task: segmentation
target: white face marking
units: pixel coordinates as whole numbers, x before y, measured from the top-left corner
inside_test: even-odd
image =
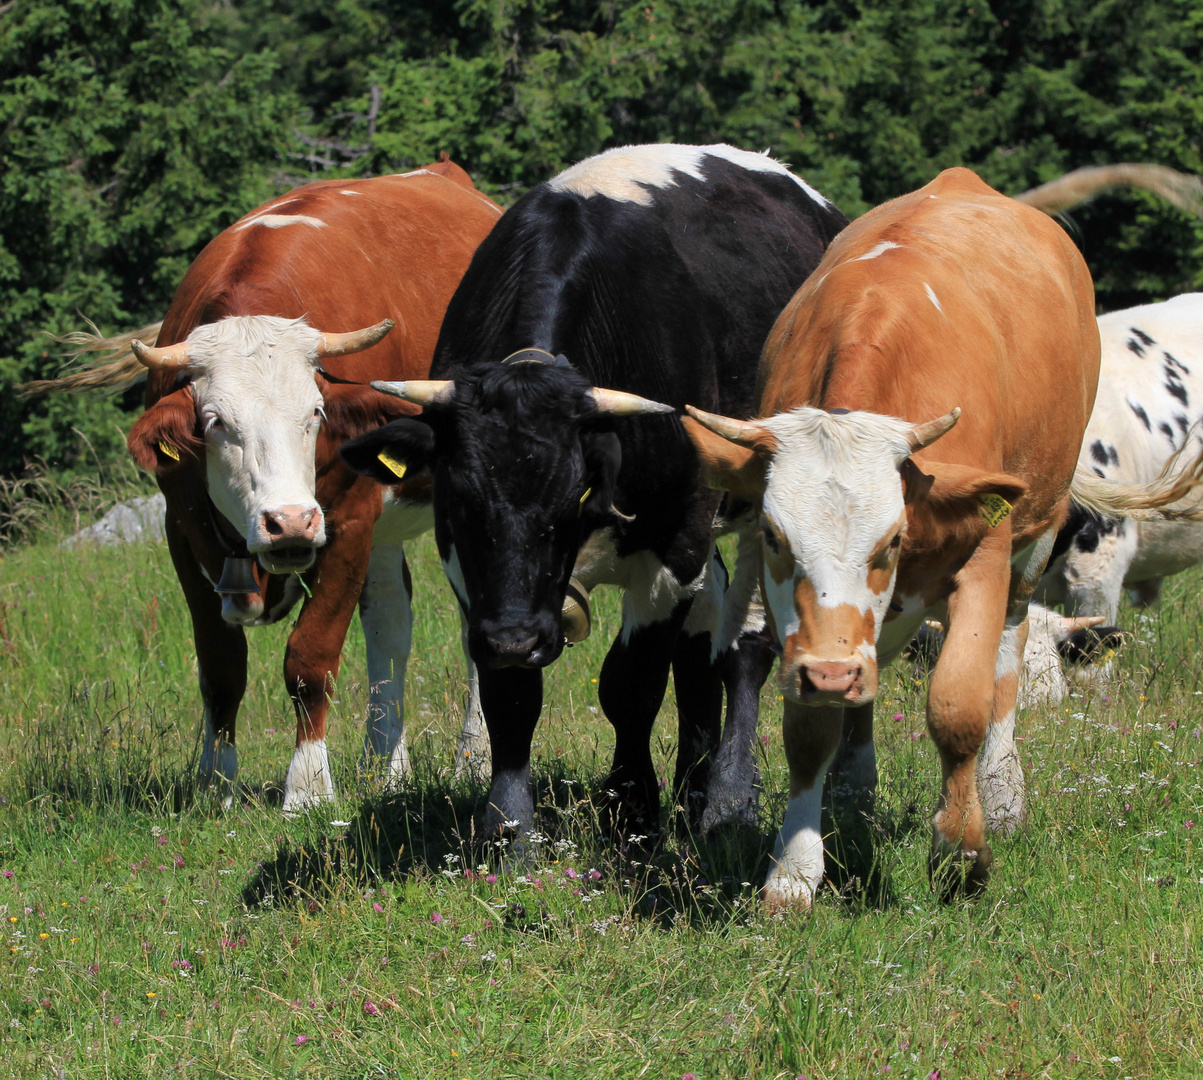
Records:
[[[699,181],[704,179],[701,165],[707,156],[718,157],[747,170],[787,176],[800,186],[815,203],[826,208],[832,204],[783,165],[769,157],[722,144],[695,146],[664,143],[615,148],[574,165],[549,181],[548,186],[554,190],[574,193],[583,197],[602,195],[615,200],[649,205],[653,199],[647,187],[664,189],[675,185],[674,173],[681,173]]]
[[[942,307],[934,291],[930,285],[925,282],[924,287],[927,295],[929,299],[936,308],[936,309],[942,313]]]
[[[265,551],[272,543],[263,521],[263,513],[287,507],[315,511],[318,528],[312,542],[319,546],[325,541],[325,528],[315,497],[315,456],[323,402],[314,378],[319,334],[303,321],[255,316],[230,318],[196,328],[189,336],[191,387],[204,434],[207,483],[212,502],[247,541],[250,552]]]
[[[818,606],[832,608],[848,604],[862,613],[873,612],[876,633],[880,632],[893,589],[893,569],[888,587],[875,594],[869,586],[870,562],[883,539],[888,539],[905,512],[899,468],[910,452],[906,437],[912,426],[906,421],[864,412],[835,415],[804,406],[760,422],[778,441],[770,468],[763,502],[764,512],[786,540],[795,565],[793,575],[777,583],[772,570],[784,556],[766,551],[764,577],[766,596],[779,635],[784,639],[799,628],[794,596],[795,584],[802,576],[810,580]]]
[[[864,254],[849,261],[862,261],[874,259],[880,256],[885,252],[891,249],[899,248],[902,245],[889,241],[883,241]]]
[[[275,229],[297,224],[302,224],[317,228],[326,228],[326,223],[320,219],[309,215],[263,214],[234,227],[237,232],[255,225],[260,225]]]

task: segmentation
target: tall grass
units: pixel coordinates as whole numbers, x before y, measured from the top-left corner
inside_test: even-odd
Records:
[[[366,697],[362,633],[352,626],[330,726],[339,803],[287,822],[275,800],[292,748],[293,722],[279,670],[288,625],[251,631],[251,675],[238,729],[245,797],[228,813],[192,787],[200,706],[186,610],[162,545],[64,553],[50,532],[0,562],[0,908],[9,947],[0,953],[0,1076],[617,1077],[779,1078],[1196,1077],[1201,1074],[1203,866],[1194,840],[1203,823],[1203,691],[1197,573],[1174,578],[1158,611],[1121,613],[1137,638],[1120,654],[1113,677],[1059,706],[1021,716],[1030,819],[1012,838],[995,838],[995,876],[979,902],[940,905],[925,881],[927,824],[940,770],[923,728],[923,689],[900,667],[885,674],[878,717],[880,793],[873,821],[830,823],[831,883],[810,915],[765,915],[754,898],[787,789],[776,692],[766,687],[761,718],[762,813],[758,830],[715,839],[669,837],[659,848],[605,839],[590,798],[607,767],[613,736],[597,708],[595,677],[619,615],[614,596],[599,597],[595,634],[554,666],[535,746],[540,828],[525,875],[484,865],[472,826],[484,793],[450,776],[463,696],[456,615],[429,541],[413,546],[417,620],[406,706],[415,781],[391,793],[357,770]],[[671,694],[653,737],[657,768],[670,778],[676,741]]]

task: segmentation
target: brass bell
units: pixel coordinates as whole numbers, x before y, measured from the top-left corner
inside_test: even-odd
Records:
[[[586,640],[591,630],[591,616],[588,592],[577,578],[571,577],[562,609],[562,632],[567,643],[571,645]]]
[[[214,590],[220,594],[254,594],[260,591],[254,572],[254,560],[246,557],[225,557],[221,577]]]

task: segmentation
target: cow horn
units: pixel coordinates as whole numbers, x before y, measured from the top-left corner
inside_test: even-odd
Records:
[[[335,333],[319,332],[320,339],[316,354],[318,358],[339,356],[363,350],[374,345],[384,338],[395,325],[394,321],[386,318],[373,326],[345,333]]]
[[[675,412],[675,407],[622,391],[592,387],[591,392],[600,413],[619,415],[663,414]]]
[[[161,348],[147,345],[136,339],[130,342],[130,348],[139,361],[151,371],[174,370],[186,367],[190,363],[189,347],[186,341]]]
[[[946,414],[930,421],[913,426],[907,436],[910,452],[914,453],[934,442],[949,431],[957,422],[961,414],[961,407],[956,407]]]
[[[1105,621],[1105,616],[1088,616],[1066,617],[1062,616],[1062,624],[1066,633],[1069,634],[1100,625]]]
[[[454,380],[408,380],[398,382],[374,381],[370,384],[373,389],[421,405],[439,404],[449,402],[454,394]]]
[[[689,416],[712,432],[738,445],[753,449],[763,444],[765,434],[764,429],[754,423],[704,411],[686,404],[686,411]]]

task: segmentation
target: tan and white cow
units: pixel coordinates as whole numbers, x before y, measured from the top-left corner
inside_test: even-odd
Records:
[[[820,883],[824,865],[820,810],[825,774],[833,763],[843,782],[868,793],[877,784],[871,720],[879,668],[902,650],[926,615],[944,620],[948,636],[930,684],[926,725],[943,763],[943,787],[933,820],[930,868],[941,894],[984,886],[992,858],[985,827],[1009,827],[1024,815],[1023,778],[1014,742],[1015,705],[1031,595],[1064,517],[1099,372],[1099,341],[1090,273],[1071,241],[1050,218],[997,193],[968,170],[953,168],[919,191],[880,206],[846,228],[779,318],[761,356],[758,421],[740,421],[692,410],[685,424],[714,482],[762,506],[763,586],[770,624],[783,649],[784,738],[790,773],[789,803],[764,891],[769,903],[809,905]],[[1091,498],[1107,497],[1096,481]]]

